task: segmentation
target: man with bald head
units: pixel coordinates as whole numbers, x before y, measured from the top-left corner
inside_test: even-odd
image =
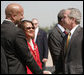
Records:
[[[6,8],[5,10],[6,18],[6,19],[10,20],[16,24],[19,24],[20,22],[24,17],[24,10],[20,5],[12,3],[13,4],[9,4]]]
[[[22,7],[23,6],[18,5],[20,4],[12,3],[13,4],[9,4],[6,8],[5,10],[6,18],[3,22],[1,26],[1,40],[2,46],[5,51],[7,59],[8,69],[8,74],[26,74],[26,64],[32,72],[32,73],[36,74],[40,74],[44,73],[42,71],[36,63],[28,48],[26,38],[24,32],[18,27],[16,27],[16,24],[19,25],[21,20],[24,18],[24,11]]]

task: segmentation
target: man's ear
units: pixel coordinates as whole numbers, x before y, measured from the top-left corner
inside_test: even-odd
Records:
[[[16,19],[16,15],[11,15],[12,20],[15,20]]]
[[[61,22],[63,22],[63,18],[62,17]]]
[[[72,23],[76,22],[76,19],[75,18],[71,18],[72,22]]]

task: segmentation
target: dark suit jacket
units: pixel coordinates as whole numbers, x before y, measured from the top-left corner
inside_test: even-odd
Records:
[[[48,43],[51,54],[53,60],[53,64],[54,64],[56,69],[56,73],[63,72],[63,57],[62,59],[63,55],[63,46],[62,45],[63,39],[65,35],[60,29],[57,25],[50,31],[48,38]]]
[[[39,31],[37,35],[36,41],[40,55],[40,57],[41,63],[43,58],[48,58],[48,46],[47,33],[43,30],[39,28]]]
[[[65,74],[82,74],[83,72],[83,65],[82,61],[83,63],[82,55],[83,57],[82,53],[83,39],[83,27],[82,29],[79,25],[73,34],[69,43],[68,49],[66,53],[65,60],[65,65],[64,63],[65,67]]]
[[[6,53],[8,64],[8,73],[11,74],[25,74],[26,72],[26,64],[28,66],[33,73],[37,74],[41,74],[43,72],[41,70],[36,63],[28,48],[28,47],[25,35],[23,31],[24,30],[22,30],[19,28],[15,26],[15,24],[9,21],[4,21],[1,26],[1,42],[4,49]]]
[[[7,59],[5,53],[5,52],[2,46],[1,47],[1,74],[8,74],[8,68]]]

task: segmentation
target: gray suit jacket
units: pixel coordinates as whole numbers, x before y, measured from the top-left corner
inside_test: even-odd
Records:
[[[55,64],[56,73],[63,72],[63,51],[62,42],[65,35],[60,29],[57,25],[50,31],[48,38],[48,44],[51,54],[53,61],[54,66]]]
[[[65,74],[82,74],[83,72],[83,65],[82,61],[83,63],[82,53],[83,39],[83,27],[82,29],[79,25],[73,34],[71,40],[70,40],[68,49],[66,54],[65,61],[65,65],[64,63],[65,69]]]
[[[8,74],[8,67],[7,60],[4,49],[3,48],[1,44],[1,74]]]

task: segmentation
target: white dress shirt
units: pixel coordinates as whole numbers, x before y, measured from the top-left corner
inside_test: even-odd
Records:
[[[60,24],[57,24],[57,25],[63,33],[65,30]]]
[[[36,42],[37,35],[38,35],[39,28],[38,26],[35,30],[35,35],[34,42]]]
[[[71,35],[70,40],[74,32],[79,25],[77,25],[70,31]]]
[[[30,44],[33,50],[34,50],[34,45],[32,41],[32,39],[30,39]]]
[[[13,22],[10,20],[6,19],[4,20],[8,21]]]

